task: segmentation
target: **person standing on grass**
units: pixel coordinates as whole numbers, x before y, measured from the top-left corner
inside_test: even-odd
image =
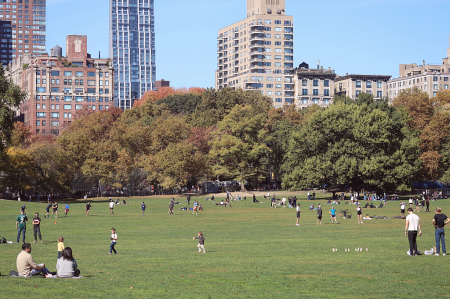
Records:
[[[417,256],[418,254],[417,245],[416,238],[417,240],[417,235],[421,236],[422,234],[421,230],[420,219],[417,215],[413,213],[413,208],[411,207],[407,209],[409,214],[406,218],[405,229],[405,235],[408,236],[409,243],[410,247],[410,255],[413,256]],[[419,235],[418,233],[419,230]]]
[[[362,219],[362,212],[361,207],[359,203],[357,203],[357,208],[355,209],[357,212],[358,225],[359,224],[363,224]]]
[[[20,211],[21,214],[17,217],[16,222],[16,228],[18,231],[17,239],[17,243],[19,243],[20,235],[22,232],[23,242],[24,243],[25,243],[26,227],[26,221],[28,221],[28,219],[26,215],[23,210],[22,208]]]
[[[21,206],[21,211],[23,211],[23,214],[26,214],[26,207],[24,203],[22,207]]]
[[[36,243],[37,241],[37,236],[39,235],[40,242],[42,243],[42,238],[40,230],[40,224],[41,220],[38,213],[36,213],[32,223],[33,225],[34,239],[35,239],[33,243]]]
[[[112,253],[113,250],[116,255],[117,253],[115,249],[115,246],[117,242],[117,234],[115,228],[112,228],[111,231],[111,235],[110,239],[111,241],[110,248],[110,252],[107,254],[111,255]]]
[[[88,202],[85,207],[85,215],[88,216],[91,208],[91,206],[90,202]]]
[[[198,202],[196,201],[194,201],[193,206],[193,211],[192,215],[194,215],[195,212],[197,216],[198,214]]]
[[[426,201],[426,212],[430,212],[429,207],[430,201],[429,203],[429,199],[427,196]]]
[[[87,195],[86,193],[84,197],[85,205],[87,204]]]
[[[110,199],[109,207],[110,209],[110,215],[114,215],[113,209],[114,209],[115,204],[111,198]]]
[[[190,204],[191,197],[189,194],[187,197],[188,207]]]
[[[143,201],[141,207],[142,211],[142,215],[145,216],[145,212],[146,206],[144,202]]]
[[[413,200],[411,197],[409,200],[409,207],[412,208],[413,206]]]
[[[337,225],[336,212],[336,210],[334,206],[333,206],[331,210],[330,209],[331,218],[331,222],[333,225],[333,219]]]
[[[53,203],[49,202],[46,208],[46,212],[47,212],[45,216],[43,217],[45,218],[49,217],[49,210],[52,206],[52,204]]]
[[[440,249],[440,243],[442,243],[442,251],[444,257],[446,254],[445,239],[444,226],[450,222],[450,218],[449,218],[444,214],[441,213],[442,209],[438,207],[435,211],[435,215],[433,220],[432,221],[435,228],[436,251],[435,255],[439,257]]]
[[[169,215],[173,215],[174,202],[174,198],[172,198],[169,204]]]
[[[204,241],[205,239],[202,232],[200,230],[198,233],[198,237],[193,237],[193,240],[197,239],[199,240],[199,244],[197,245],[198,249],[199,254],[203,249],[203,253],[206,253],[204,245]]]
[[[319,203],[317,210],[317,224],[320,224],[321,226],[322,213],[322,209],[320,204]]]
[[[298,204],[296,208],[297,214],[297,219],[296,226],[300,226],[299,222],[301,210],[300,208],[300,204]]]
[[[58,209],[58,205],[56,201],[52,207],[53,210],[52,215],[55,215],[55,218],[57,218]]]
[[[404,218],[405,216],[405,204],[403,201],[401,204],[401,217]]]

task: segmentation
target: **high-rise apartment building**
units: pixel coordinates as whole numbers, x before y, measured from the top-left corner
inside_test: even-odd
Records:
[[[245,90],[256,90],[271,98],[275,106],[281,106],[285,103],[295,103],[293,61],[293,17],[285,15],[285,0],[247,0],[247,18],[219,30],[217,48],[218,68],[216,72],[215,88],[220,89],[226,87],[241,88]]]
[[[427,92],[430,97],[435,97],[440,90],[448,90],[450,85],[450,45],[447,51],[447,57],[442,59],[442,64],[425,64],[424,60],[422,65],[412,64],[399,64],[399,78],[394,78],[388,82],[389,97],[391,100],[395,99],[402,90],[409,89],[416,87],[423,91]]]
[[[7,74],[13,82],[27,92],[27,97],[20,107],[20,117],[26,126],[30,126],[31,132],[46,135],[57,135],[74,120],[77,110],[85,108],[92,110],[106,110],[112,106],[112,91],[114,87],[114,70],[110,64],[109,59],[100,59],[92,58],[87,52],[87,36],[81,35],[71,35],[66,37],[66,56],[62,58],[61,47],[57,46],[52,50],[53,56],[46,54],[32,56],[25,55],[14,60],[9,65]]]
[[[153,89],[154,83],[156,77],[155,54],[154,9],[154,0],[110,0],[110,57],[112,57],[115,70],[114,99],[114,105],[122,109],[129,109],[133,106],[133,102],[142,97],[145,92]]]
[[[45,53],[46,49],[46,0],[0,0],[0,21],[2,21],[2,28],[6,28],[5,22],[10,23],[11,35],[11,42],[6,43],[2,41],[0,44],[0,55],[3,64],[5,65],[17,57],[21,57],[25,54],[38,55]]]

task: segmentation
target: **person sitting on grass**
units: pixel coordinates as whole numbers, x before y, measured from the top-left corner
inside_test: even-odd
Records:
[[[52,274],[45,266],[45,264],[36,264],[33,259],[31,255],[31,245],[28,243],[24,243],[22,246],[22,251],[17,257],[16,265],[17,267],[18,275],[24,277],[29,277],[38,274],[42,273],[45,275]]]
[[[57,260],[56,268],[57,272],[57,277],[65,278],[76,277],[80,275],[80,270],[78,269],[76,260],[74,259],[72,255],[72,251],[70,247],[66,247],[62,252],[62,253],[61,257]]]

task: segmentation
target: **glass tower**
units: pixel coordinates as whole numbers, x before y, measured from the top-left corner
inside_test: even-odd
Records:
[[[124,110],[132,107],[134,101],[142,97],[145,92],[153,89],[156,74],[155,59],[154,7],[154,0],[110,0],[110,55],[115,72],[114,81],[114,105]]]

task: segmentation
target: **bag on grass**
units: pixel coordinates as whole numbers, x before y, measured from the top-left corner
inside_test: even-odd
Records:
[[[5,237],[3,237],[0,241],[0,243],[7,243],[7,241]]]

